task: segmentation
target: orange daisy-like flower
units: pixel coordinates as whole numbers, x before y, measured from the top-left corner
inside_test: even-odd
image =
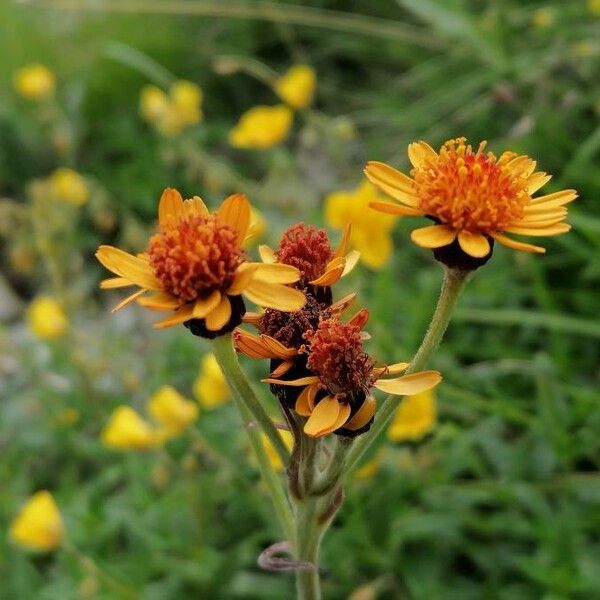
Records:
[[[227,198],[216,212],[210,213],[203,201],[198,197],[185,201],[177,190],[168,188],[163,192],[159,205],[159,227],[143,254],[136,257],[112,246],[100,246],[96,254],[99,261],[117,276],[101,282],[101,287],[107,289],[135,286],[140,288],[117,305],[115,311],[135,301],[151,310],[172,312],[169,316],[153,325],[158,329],[185,323],[194,334],[212,338],[230,331],[239,324],[246,309],[241,295],[261,306],[287,311],[297,311],[305,304],[305,297],[300,291],[286,285],[299,281],[299,270],[289,265],[254,263],[247,260],[242,247],[250,222],[250,203],[244,195],[236,194]]]
[[[399,395],[413,395],[434,387],[441,381],[441,375],[435,371],[425,371],[388,379],[382,377],[400,373],[408,367],[408,362],[377,367],[373,358],[364,351],[363,344],[365,337],[361,329],[368,319],[368,313],[364,308],[347,323],[343,323],[335,317],[322,320],[316,330],[308,335],[309,342],[307,368],[310,374],[293,380],[283,380],[272,376],[264,381],[273,384],[302,388],[295,402],[295,409],[298,414],[307,418],[303,432],[313,437],[320,437],[334,432],[351,438],[369,429],[375,414],[376,402],[371,392],[372,388]]]
[[[550,180],[551,176],[536,170],[536,162],[527,156],[505,151],[498,159],[492,152],[485,153],[486,142],[481,142],[476,152],[462,137],[442,144],[439,154],[424,141],[409,144],[408,155],[413,166],[410,177],[381,162],[369,162],[364,171],[369,180],[399,203],[374,202],[370,206],[378,211],[401,216],[426,216],[434,220],[437,224],[412,231],[411,239],[419,246],[432,249],[438,259],[452,267],[476,268],[490,257],[494,240],[510,248],[527,252],[543,253],[546,249],[507,237],[505,233],[532,236],[553,236],[568,232],[571,226],[564,222],[567,215],[566,204],[576,199],[578,193],[571,189],[536,197],[532,196]]]
[[[323,288],[328,288],[353,269],[359,260],[360,254],[356,251],[351,251],[346,254],[346,250],[350,233],[350,227],[348,226],[338,247],[334,250],[331,245],[326,231],[303,223],[299,223],[290,227],[283,233],[278,247],[275,251],[266,245],[260,245],[259,250],[260,256],[265,264],[282,264],[294,266],[300,271],[300,278],[297,284],[298,287],[311,289],[316,296],[323,298]]]

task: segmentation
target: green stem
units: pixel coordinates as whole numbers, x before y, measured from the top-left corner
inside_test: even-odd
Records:
[[[297,600],[317,600],[321,599],[319,567],[319,552],[321,539],[324,529],[318,522],[318,510],[320,503],[318,498],[305,498],[297,504],[296,519],[296,556],[298,560],[310,562],[315,568],[297,571],[296,578]]]
[[[461,291],[465,284],[470,271],[445,268],[443,281],[437,304],[428,329],[419,348],[406,372],[407,374],[423,369],[438,347],[448,326],[455,306]],[[351,472],[357,465],[365,453],[378,438],[384,433],[392,419],[395,412],[402,401],[402,397],[390,395],[385,400],[377,412],[375,420],[369,432],[360,437],[350,450],[346,458],[346,473]]]
[[[353,441],[351,438],[337,436],[333,455],[325,471],[318,477],[309,491],[310,495],[317,496],[322,496],[332,491],[337,485],[344,470],[348,451]]]
[[[216,359],[233,393],[232,396],[241,415],[253,449],[257,457],[260,470],[271,495],[277,515],[287,539],[291,544],[295,543],[294,519],[291,508],[281,481],[271,464],[260,436],[260,428],[256,427],[256,422],[259,422],[284,464],[289,463],[289,453],[282,440],[277,430],[254,394],[239,365],[232,343],[231,335],[227,334],[216,338],[213,343],[213,348]]]

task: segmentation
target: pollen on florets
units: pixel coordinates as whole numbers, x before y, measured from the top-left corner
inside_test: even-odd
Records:
[[[216,215],[204,216],[196,215],[180,221],[177,225],[164,228],[150,239],[147,251],[151,267],[166,291],[185,302],[193,301],[216,289],[225,290],[231,285],[236,271],[245,258],[238,242],[238,233],[231,227],[220,220]]]
[[[375,362],[363,349],[363,339],[360,328],[356,325],[343,323],[334,317],[321,321],[316,331],[310,337],[310,349],[307,363],[308,369],[319,375],[321,381],[331,392],[345,398],[349,401],[359,398],[364,401],[364,394],[373,384],[373,376],[372,372]]]
[[[294,266],[299,269],[301,276],[301,282],[304,284],[319,277],[324,272],[327,265],[334,256],[334,252],[329,241],[326,231],[303,223],[299,223],[288,228],[283,234],[278,248],[275,252],[278,262]]]
[[[487,234],[503,230],[522,217],[529,198],[526,189],[526,177],[516,176],[507,165],[515,154],[505,153],[498,159],[492,152],[484,153],[486,142],[482,142],[475,153],[464,137],[445,142],[437,158],[427,160],[424,165],[412,169],[411,174],[415,182],[416,194],[419,199],[419,209],[455,229]]]
[[[330,317],[330,311],[327,306],[317,300],[311,295],[307,293],[305,306],[301,310],[293,312],[285,312],[267,308],[261,319],[259,326],[260,332],[276,339],[287,347],[298,348],[307,343],[306,334],[312,332],[318,327],[320,320]]]

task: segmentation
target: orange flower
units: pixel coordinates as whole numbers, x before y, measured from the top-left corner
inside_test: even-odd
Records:
[[[445,142],[438,153],[422,140],[408,146],[408,156],[413,166],[410,177],[381,162],[368,162],[364,173],[376,185],[399,203],[373,202],[370,207],[385,213],[403,216],[426,216],[434,220],[437,224],[414,230],[411,237],[417,245],[437,251],[436,257],[450,266],[461,266],[459,254],[464,254],[468,264],[480,265],[490,257],[494,240],[510,248],[527,252],[543,253],[546,249],[506,237],[505,233],[533,236],[554,236],[570,231],[570,225],[564,222],[568,212],[565,205],[577,198],[576,190],[569,189],[534,198],[533,194],[548,182],[551,176],[536,170],[536,162],[527,156],[505,151],[498,159],[492,152],[484,153],[486,142],[482,142],[475,153],[464,137]],[[451,265],[453,259],[460,262]]]
[[[399,363],[387,366],[376,367],[374,359],[365,352],[363,346],[364,335],[361,329],[368,319],[368,313],[364,308],[347,323],[343,323],[335,317],[323,320],[312,334],[307,335],[309,340],[308,357],[306,364],[309,374],[294,380],[283,380],[272,376],[264,381],[272,384],[303,388],[295,401],[295,409],[298,414],[307,418],[303,432],[312,437],[320,437],[334,432],[351,437],[368,430],[376,411],[376,402],[370,391],[373,387],[391,394],[402,395],[413,395],[433,387],[441,381],[441,375],[435,371],[425,371],[384,380],[383,376],[401,373],[408,367],[408,363]]]
[[[117,305],[114,310],[118,310],[135,301],[153,311],[172,311],[169,316],[154,324],[155,328],[164,328],[184,323],[196,334],[211,338],[230,331],[241,322],[245,309],[241,294],[258,305],[286,311],[299,310],[306,301],[302,292],[287,286],[299,279],[299,271],[292,266],[248,262],[242,248],[250,222],[250,203],[244,195],[236,194],[227,198],[216,212],[210,213],[202,200],[197,197],[184,201],[179,192],[169,188],[163,192],[159,205],[159,230],[150,240],[145,253],[136,257],[112,246],[100,246],[96,255],[99,261],[117,276],[101,282],[101,287],[107,289],[135,286],[140,288]]]

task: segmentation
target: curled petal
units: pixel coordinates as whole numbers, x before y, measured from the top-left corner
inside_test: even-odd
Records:
[[[305,387],[299,395],[296,401],[295,408],[296,411],[299,415],[307,417],[311,414],[315,406],[314,402],[319,388],[318,384],[313,384]]]
[[[274,357],[270,349],[264,342],[261,336],[257,336],[241,329],[236,329],[234,336],[235,344],[237,349],[250,357],[259,359],[274,358]]]
[[[272,379],[268,378],[261,381],[264,383],[269,383],[288,386],[299,387],[310,385],[319,382],[319,376],[307,376],[305,377],[293,380],[286,380]]]
[[[153,328],[160,329],[171,327],[182,323],[192,318],[193,308],[193,304],[188,304],[179,309],[175,313],[168,317],[164,319],[153,324]]]
[[[385,380],[381,378],[375,382],[374,387],[388,393],[396,395],[413,395],[427,390],[438,385],[442,378],[440,373],[436,371],[423,371],[421,372],[413,373],[398,378]]]
[[[231,304],[227,295],[222,295],[220,302],[205,318],[205,322],[206,328],[210,331],[218,331],[227,324],[231,317]]]
[[[338,429],[346,422],[351,411],[349,404],[340,404],[335,396],[327,396],[320,401],[315,407],[304,426],[304,432],[312,437],[320,437]]]
[[[466,254],[476,258],[481,258],[487,256],[491,249],[488,239],[484,235],[461,230],[458,234],[458,241],[461,248]]]
[[[277,259],[275,253],[269,246],[265,245],[259,245],[258,249],[260,257],[263,262],[268,264],[277,262]]]
[[[352,431],[357,430],[365,426],[374,416],[376,409],[376,400],[369,394],[355,415],[344,425],[344,428]]]
[[[202,319],[207,317],[207,315],[217,308],[222,301],[221,292],[218,290],[214,290],[210,295],[203,299],[196,300],[194,304],[193,314],[193,318]]]
[[[232,283],[227,291],[228,295],[240,295],[253,277],[258,266],[254,263],[244,263],[239,266],[236,272]]]
[[[322,286],[331,286],[340,279],[345,267],[345,259],[342,257],[338,257],[329,262],[324,273],[319,277],[309,282],[311,285]]]
[[[343,257],[346,252],[347,245],[350,237],[351,229],[351,225],[349,222],[344,229],[344,233],[340,242],[334,254],[334,258],[338,258]]]
[[[370,316],[369,311],[365,308],[360,310],[349,320],[349,324],[353,325],[361,329],[368,321]]]

